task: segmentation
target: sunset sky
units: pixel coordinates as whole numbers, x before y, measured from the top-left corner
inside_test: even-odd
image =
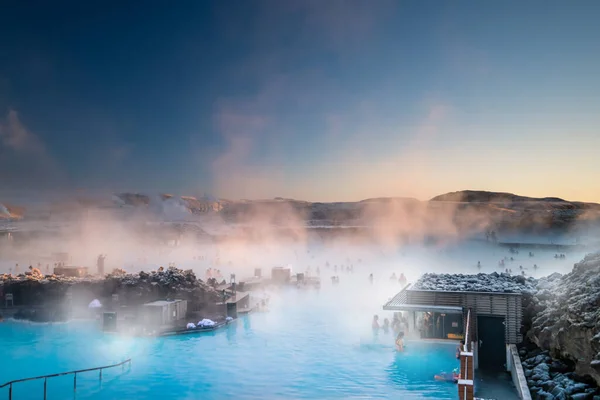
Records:
[[[384,196],[407,196],[425,199],[448,191],[475,189],[600,202],[600,1],[447,1],[431,0],[397,1],[378,0],[196,1],[33,2],[16,1],[2,7],[0,58],[0,202],[3,191],[38,189],[168,192],[196,195],[207,193],[226,198],[267,198],[279,196],[316,201],[342,201]]]

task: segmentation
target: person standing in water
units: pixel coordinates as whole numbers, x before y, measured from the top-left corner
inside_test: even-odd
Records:
[[[407,280],[404,274],[402,273],[401,273],[399,278],[399,282],[402,288],[404,288],[406,286],[407,282]]]
[[[461,340],[459,344],[456,349],[456,359],[460,360],[460,356],[462,351],[464,347],[464,341]]]
[[[386,318],[384,319],[383,328],[382,326],[384,333],[388,334],[390,326],[390,322],[389,322],[388,318]]]
[[[379,323],[378,322],[378,315],[375,315],[373,318],[372,324],[372,328],[374,331],[378,331],[380,327]]]
[[[396,338],[395,343],[396,350],[399,352],[403,352],[404,348],[404,340],[403,342],[404,332],[402,331],[400,332],[399,332]]]

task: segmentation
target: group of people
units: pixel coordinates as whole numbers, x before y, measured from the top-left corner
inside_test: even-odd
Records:
[[[223,279],[223,277],[220,270],[211,268],[208,268],[205,274],[206,280],[213,278],[219,280]]]
[[[408,332],[409,328],[407,319],[400,313],[395,313],[391,323],[388,318],[384,318],[384,321],[382,325],[379,324],[379,316],[377,315],[374,316],[372,322],[372,328],[375,334],[379,334],[378,333],[380,329],[386,334],[392,331],[396,336],[395,342],[395,346],[397,351],[404,351],[404,340],[405,332]]]
[[[395,273],[393,273],[390,278],[390,281],[398,281],[402,287],[406,286],[407,282],[407,280],[404,274],[402,272],[398,278]]]
[[[25,274],[26,275],[42,275],[42,268],[43,268],[41,263],[38,263],[36,268],[31,265],[28,268],[28,272],[26,269]],[[18,263],[15,266],[14,271],[17,275],[21,273],[21,269]],[[47,276],[51,273],[50,268],[50,264],[47,264],[45,268],[45,272]],[[64,266],[64,263],[54,263],[54,268]],[[9,268],[9,273],[12,274],[13,272],[13,268]]]
[[[420,333],[420,338],[430,338],[434,336],[433,326],[434,328],[433,314],[429,312],[424,312],[422,316],[418,318],[417,325],[418,329]],[[440,322],[438,317],[437,325],[439,326]]]
[[[343,266],[345,265],[340,265],[339,267],[339,271],[344,272],[350,273],[354,272],[354,268],[353,265],[349,265]],[[334,272],[338,272],[338,266],[336,265],[334,265],[333,270],[334,268]],[[329,268],[329,266],[330,265],[326,264],[326,268]]]
[[[385,334],[391,330],[395,333],[395,340],[394,344],[396,352],[403,352],[406,346],[404,342],[405,332],[408,332],[409,327],[407,319],[400,313],[395,313],[391,323],[388,318],[384,318],[383,324],[380,325],[378,315],[374,315],[372,322],[372,328],[375,334],[377,334],[381,328]],[[434,376],[435,380],[454,383],[458,382],[460,374],[459,368],[455,368],[451,373],[443,372]],[[460,341],[456,349],[456,359],[459,360],[464,346],[464,341]],[[429,313],[425,313],[425,317],[423,318],[422,322],[426,323],[434,318]]]

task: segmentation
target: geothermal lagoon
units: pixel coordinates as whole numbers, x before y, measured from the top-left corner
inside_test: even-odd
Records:
[[[76,320],[63,323],[35,323],[7,320],[0,327],[4,358],[12,362],[0,364],[1,383],[16,379],[109,365],[131,358],[131,366],[106,370],[100,382],[97,371],[78,374],[76,397],[87,399],[128,398],[222,398],[229,396],[244,398],[350,398],[457,399],[456,384],[433,380],[435,374],[449,372],[459,366],[455,356],[456,343],[426,342],[408,336],[404,354],[394,351],[394,334],[371,330],[372,315],[392,319],[392,312],[382,311],[382,305],[401,289],[397,281],[390,281],[390,275],[404,273],[411,283],[425,272],[474,274],[504,271],[498,264],[500,259],[513,256],[514,260],[505,264],[516,275],[526,270],[526,276],[538,276],[569,272],[583,254],[569,253],[562,259],[555,258],[556,251],[534,250],[533,258],[523,249],[518,255],[488,243],[472,242],[433,248],[418,246],[393,250],[378,248],[331,248],[281,247],[269,250],[269,256],[281,263],[288,261],[294,272],[307,271],[322,278],[321,289],[269,288],[269,311],[241,316],[224,329],[190,336],[140,338],[104,333],[98,320]],[[123,265],[129,270],[149,270],[176,260],[180,269],[192,268],[201,278],[206,269],[214,265],[214,257],[190,257],[189,251],[176,250],[155,257],[161,264],[136,264],[135,258]],[[224,276],[235,272],[239,277],[250,276],[260,257],[253,253],[252,268],[242,262],[249,255],[238,252],[228,261],[226,249],[219,249],[221,270]],[[48,399],[73,398],[73,376],[63,376],[47,380]],[[43,399],[43,380],[16,384],[13,389],[13,399]],[[334,274],[341,278],[336,286],[330,280]],[[8,389],[0,389],[0,396],[8,397]],[[13,260],[4,262],[3,269],[13,264]],[[343,266],[352,265],[354,272],[348,272]],[[372,273],[374,277],[372,285],[367,277]]]
[[[83,321],[49,325],[7,323],[0,326],[0,336],[12,363],[2,367],[1,376],[6,380],[20,378],[25,372],[33,376],[115,363],[127,358],[132,358],[131,368],[106,370],[100,385],[97,371],[78,375],[77,398],[94,399],[121,398],[153,399],[158,398],[223,398],[231,396],[256,399],[267,398],[408,398],[455,399],[456,385],[433,381],[433,373],[456,368],[453,345],[409,342],[406,353],[398,355],[394,350],[392,334],[373,337],[368,326],[371,314],[362,310],[349,314],[345,303],[352,299],[332,292],[320,294],[287,290],[278,294],[275,301],[279,304],[268,313],[257,313],[242,317],[224,329],[192,337],[148,338],[125,338],[103,334],[95,324]],[[66,376],[48,380],[48,398],[63,399],[73,397],[73,377]],[[13,394],[15,399],[41,399],[43,380],[16,385]]]

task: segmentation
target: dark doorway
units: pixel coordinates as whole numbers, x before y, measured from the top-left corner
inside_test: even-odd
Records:
[[[477,316],[478,345],[478,363],[480,369],[493,370],[505,370],[506,356],[505,333],[505,320],[503,317],[481,316]]]

